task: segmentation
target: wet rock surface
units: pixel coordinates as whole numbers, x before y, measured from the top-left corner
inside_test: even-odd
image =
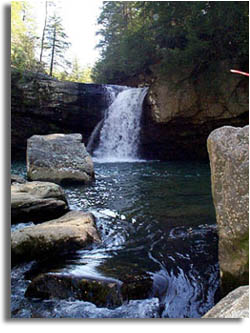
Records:
[[[23,178],[20,177],[16,178],[15,176],[13,185],[11,185],[11,222],[14,223],[29,221],[38,222],[44,221],[61,216],[69,210],[67,200],[65,196],[64,192],[60,186],[56,184],[49,182],[41,182],[37,181],[31,182],[23,182]]]
[[[34,278],[27,288],[25,295],[26,297],[48,299],[55,297],[61,299],[73,299],[85,301],[93,303],[97,306],[100,307],[114,308],[119,306],[123,303],[131,300],[146,299],[152,295],[152,280],[147,275],[125,277],[120,280],[104,278],[89,278],[60,273],[52,273],[41,274]]]
[[[100,307],[114,308],[122,304],[121,296],[119,291],[120,287],[117,282],[110,280],[87,279],[79,277],[60,274],[55,274],[52,273],[48,274],[43,274],[36,277],[27,288],[25,295],[27,297],[32,297],[46,299],[53,297],[61,299],[76,299],[91,302]]]
[[[94,168],[92,159],[86,150],[85,146],[82,142],[82,134],[51,134],[46,136],[35,135],[28,139],[27,144],[27,173],[28,179],[32,180],[51,181],[57,183],[74,182],[83,183],[90,183],[94,178]]]
[[[229,291],[242,284],[248,284],[249,280],[249,215],[249,127],[237,128],[226,126],[213,131],[208,138],[208,148],[210,160],[213,202],[215,206],[219,237],[219,260],[222,277],[222,287],[225,291]]]
[[[100,240],[95,224],[94,218],[92,214],[79,211],[71,211],[57,219],[53,220],[12,232],[11,237],[11,248],[12,264],[15,264],[21,261],[27,261],[35,259],[41,260],[49,257],[61,255],[68,251],[73,251],[77,249],[85,247],[93,242],[99,242]]]

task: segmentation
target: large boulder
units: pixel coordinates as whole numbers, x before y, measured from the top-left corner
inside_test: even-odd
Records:
[[[249,276],[249,126],[238,128],[226,126],[213,131],[208,137],[207,144],[210,159],[211,173],[212,191],[213,199],[216,211],[216,217],[218,226],[219,242],[219,261],[222,279],[222,289],[224,293],[242,284],[248,284]]]
[[[236,319],[241,318],[249,318],[249,286],[242,286],[230,292],[227,296],[222,299],[211,309],[202,317],[204,318],[232,318]]]
[[[38,181],[22,183],[21,184],[22,180],[15,178],[15,182],[11,186],[11,219],[12,223],[24,222],[29,221],[36,222],[40,222],[59,217],[64,214],[69,210],[67,200],[64,192],[60,186],[56,184],[48,182],[40,182]]]
[[[50,135],[35,135],[28,139],[27,144],[27,173],[28,179],[34,180],[51,181],[57,183],[70,182],[90,183],[94,178],[94,171],[93,162],[91,157],[86,150],[85,146],[82,142],[82,134],[52,134]]]
[[[79,211],[71,211],[59,218],[33,226],[28,227],[12,232],[11,237],[11,246],[12,264],[22,261],[27,261],[35,259],[46,259],[70,251],[86,247],[89,244],[93,242],[99,242],[100,238],[95,225],[95,221],[92,214]]]

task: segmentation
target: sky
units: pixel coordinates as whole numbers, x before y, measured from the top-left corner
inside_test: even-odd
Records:
[[[55,1],[61,8],[60,13],[63,20],[63,25],[71,43],[72,44],[67,54],[68,58],[70,56],[72,61],[75,55],[78,59],[81,66],[93,65],[98,58],[99,50],[95,50],[95,47],[98,42],[98,36],[96,36],[96,31],[98,30],[97,19],[100,13],[100,9],[102,5],[102,1],[98,0],[70,0],[66,1]],[[45,13],[45,1],[30,1],[30,2],[34,8],[34,14],[38,23],[38,31],[39,35],[42,35]]]

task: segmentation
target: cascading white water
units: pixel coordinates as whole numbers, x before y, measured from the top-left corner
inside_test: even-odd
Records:
[[[94,159],[98,161],[108,162],[119,161],[131,161],[138,160],[138,150],[140,130],[140,123],[142,108],[142,104],[148,88],[132,88],[124,87],[122,91],[115,97],[113,102],[106,111],[104,122],[101,131],[100,129],[99,146],[94,150],[93,155]],[[94,139],[92,135],[88,144],[92,144]],[[101,127],[100,122],[97,126]],[[93,134],[96,136],[97,133]],[[97,132],[97,130],[93,131]]]

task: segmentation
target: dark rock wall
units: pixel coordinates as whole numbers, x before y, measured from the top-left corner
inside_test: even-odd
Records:
[[[28,138],[35,134],[70,133],[81,133],[83,137],[83,142],[86,143],[95,126],[103,118],[103,112],[107,105],[104,85],[86,84],[64,81],[59,81],[43,74],[35,74],[27,72],[21,75],[18,71],[12,70],[11,81],[11,142],[12,158],[25,157],[26,144]]]

